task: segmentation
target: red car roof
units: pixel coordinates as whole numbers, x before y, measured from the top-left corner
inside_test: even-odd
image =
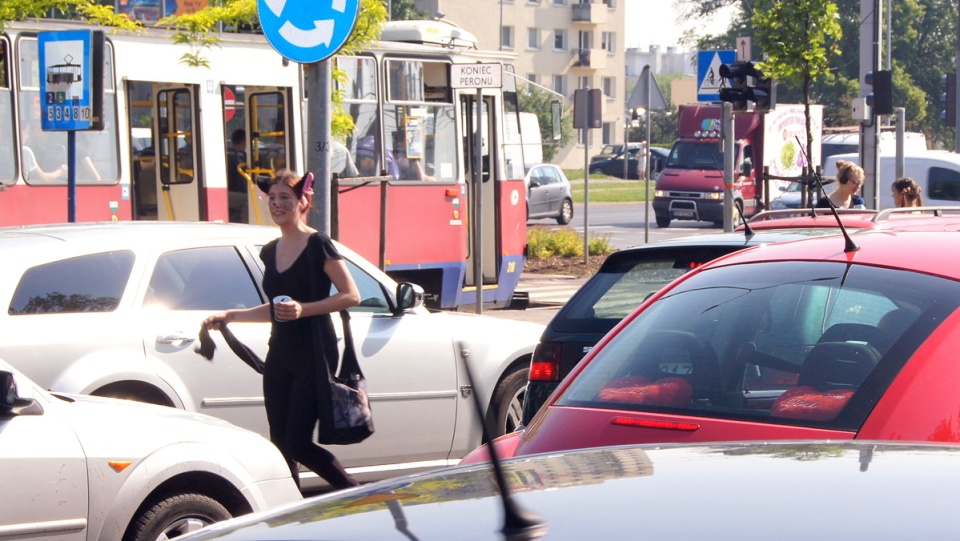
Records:
[[[885,209],[881,211],[850,209],[837,209],[837,213],[844,227],[851,230],[860,229],[885,229],[931,231],[945,230],[950,231],[960,230],[960,207],[917,207]],[[768,211],[761,212],[749,220],[750,227],[755,230],[808,228],[819,227],[839,227],[837,220],[829,209],[812,209],[806,208]],[[744,230],[744,226],[740,226],[736,230]]]
[[[861,250],[844,253],[845,241],[840,235],[769,244],[735,253],[708,264],[712,266],[779,260],[816,260],[848,261],[869,265],[898,268],[960,280],[960,235],[955,232],[927,231],[874,230],[850,235]]]

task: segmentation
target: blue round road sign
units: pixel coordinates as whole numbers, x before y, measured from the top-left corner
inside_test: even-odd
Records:
[[[263,31],[271,45],[284,57],[299,63],[312,63],[324,60],[335,54],[346,42],[356,23],[359,7],[359,0],[258,0],[258,13]]]

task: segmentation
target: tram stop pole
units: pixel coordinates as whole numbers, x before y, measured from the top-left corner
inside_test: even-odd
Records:
[[[331,76],[330,59],[305,65],[304,76],[308,100],[308,122],[307,127],[308,141],[306,152],[307,170],[313,172],[315,178],[313,208],[308,216],[308,223],[317,230],[329,235],[331,234],[331,141],[332,137]]]

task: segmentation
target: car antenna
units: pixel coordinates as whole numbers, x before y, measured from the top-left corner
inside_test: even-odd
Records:
[[[733,205],[736,209],[744,226],[744,231],[747,242],[756,234],[748,223],[743,213],[742,207],[734,201]],[[717,171],[724,175],[723,167],[718,162],[715,154],[712,154],[711,157],[715,165]]]
[[[820,174],[816,169],[811,166],[811,171],[813,171],[813,176],[820,191],[824,196],[828,203],[831,211],[845,239],[846,246],[843,252],[848,253],[857,251],[861,248],[852,240],[840,218],[835,205],[826,194]],[[795,137],[801,152],[804,155],[807,165],[812,163],[799,138],[796,134]]]
[[[504,512],[504,524],[501,530],[509,541],[524,541],[537,539],[543,537],[546,533],[546,525],[540,517],[516,504],[512,498],[508,484],[506,483],[498,453],[492,440],[484,417],[477,386],[475,384],[469,364],[470,350],[461,342],[457,342],[457,347],[470,387],[477,413],[481,420],[482,440],[487,446],[495,478],[499,491]]]

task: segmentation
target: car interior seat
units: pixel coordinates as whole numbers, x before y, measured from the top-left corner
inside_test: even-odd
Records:
[[[649,334],[636,349],[637,360],[634,364],[632,373],[623,377],[614,379],[605,384],[598,394],[598,399],[639,404],[680,407],[687,404],[692,400],[714,398],[719,387],[719,366],[717,356],[711,347],[692,333],[680,331],[658,331]]]
[[[771,409],[771,415],[777,417],[807,420],[828,421],[836,417],[879,361],[880,355],[875,348],[869,345],[855,342],[820,342],[809,352],[801,369],[797,386],[782,393],[774,403]]]
[[[918,316],[917,312],[904,308],[899,308],[891,311],[884,315],[879,321],[877,326],[879,333],[877,339],[870,342],[878,351],[882,355],[903,335],[907,328],[911,326]]]
[[[818,343],[831,342],[849,342],[867,344],[872,344],[881,338],[879,328],[870,325],[855,323],[838,323],[828,327],[818,340]]]

